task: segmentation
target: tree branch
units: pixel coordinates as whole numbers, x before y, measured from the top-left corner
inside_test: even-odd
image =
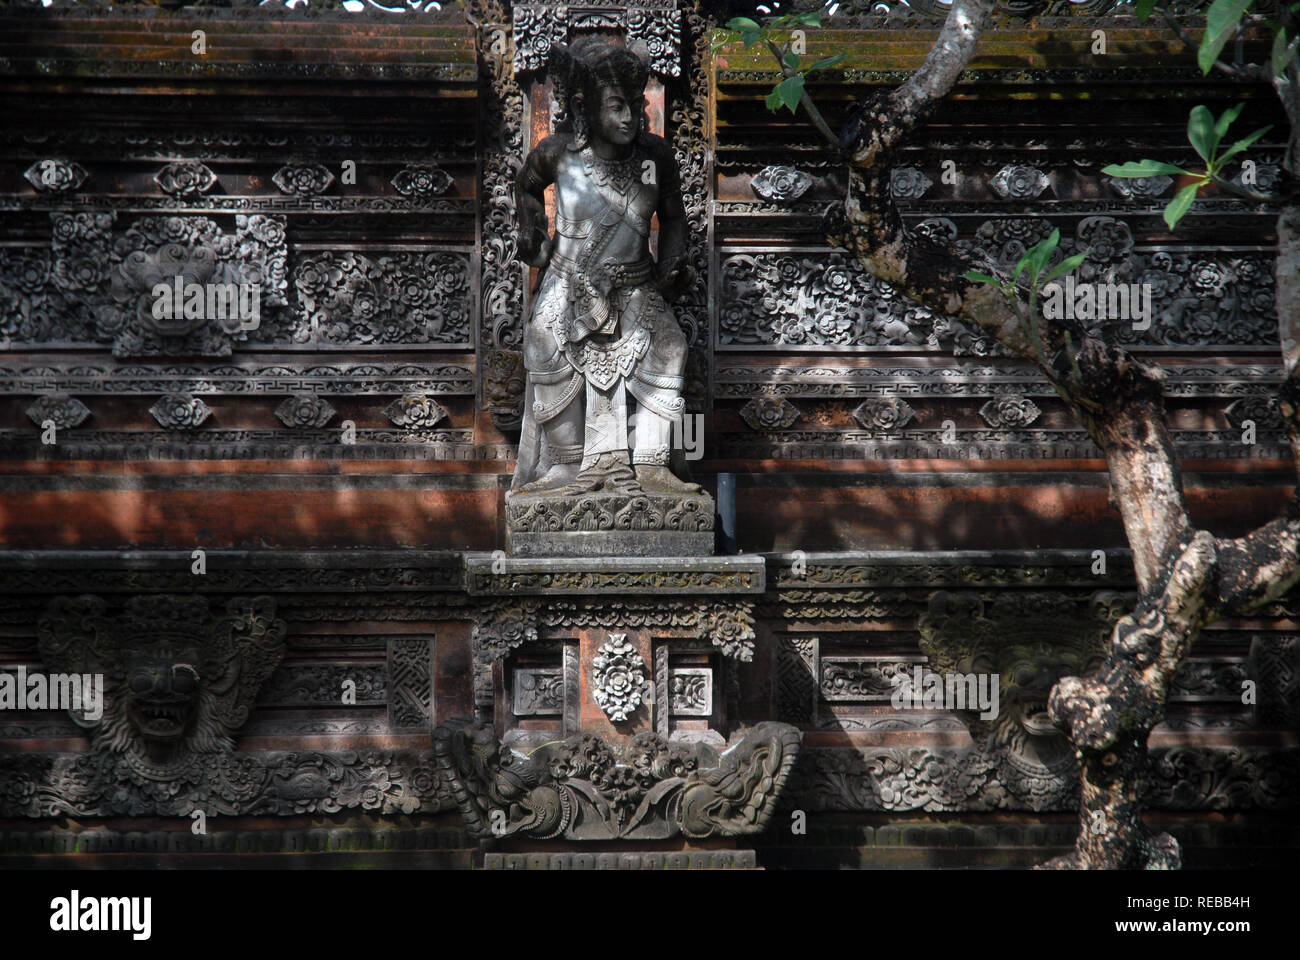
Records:
[[[839,152],[840,148],[840,142],[805,89],[802,93],[800,103],[806,110],[812,123],[834,151]],[[790,68],[784,59],[783,53],[773,41],[769,41],[768,46],[776,60],[785,78],[788,79],[796,75],[794,70]]]

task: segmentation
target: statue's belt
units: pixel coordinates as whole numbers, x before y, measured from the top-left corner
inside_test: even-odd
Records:
[[[653,275],[654,265],[652,260],[646,258],[630,262],[619,262],[608,258],[594,265],[596,270],[610,279],[613,288],[636,286],[648,282]],[[550,258],[548,269],[563,277],[579,276],[583,272],[578,262],[556,254]]]

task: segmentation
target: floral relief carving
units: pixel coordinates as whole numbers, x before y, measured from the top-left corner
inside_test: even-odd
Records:
[[[172,196],[190,197],[200,195],[210,190],[217,181],[215,174],[203,162],[191,161],[176,161],[168,164],[154,176],[155,181],[164,192]]]
[[[792,202],[803,196],[813,184],[811,175],[794,167],[781,165],[771,165],[762,169],[751,181],[751,188],[755,194],[766,200],[778,202]]]
[[[453,178],[444,170],[434,164],[408,164],[392,178],[391,183],[403,196],[425,198],[445,194],[453,184]]]
[[[202,400],[190,394],[172,393],[163,396],[150,407],[150,412],[162,427],[172,430],[185,430],[199,428],[210,415],[212,411]]]
[[[77,398],[65,395],[51,395],[41,397],[26,410],[27,415],[36,424],[43,427],[47,421],[52,421],[58,430],[70,429],[79,425],[90,415],[90,410]]]
[[[314,196],[325,192],[335,179],[333,173],[322,164],[285,164],[272,177],[272,181],[282,193],[299,196]]]
[[[611,634],[609,638],[599,649],[593,659],[592,694],[595,701],[613,722],[624,722],[641,704],[649,686],[646,674],[646,664],[634,646],[627,642],[626,634]]]
[[[275,414],[285,426],[292,428],[319,428],[324,426],[337,412],[325,399],[315,394],[303,394],[286,398],[276,409]]]
[[[86,170],[79,163],[56,158],[49,158],[35,161],[22,175],[38,192],[71,193],[81,186],[88,175]]]
[[[853,411],[853,416],[865,430],[889,430],[900,429],[913,419],[914,411],[904,400],[897,398],[873,398],[865,401]]]

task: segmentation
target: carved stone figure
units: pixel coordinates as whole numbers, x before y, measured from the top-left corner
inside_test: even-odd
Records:
[[[151,781],[175,781],[191,773],[194,765],[232,751],[236,732],[244,723],[263,683],[284,658],[286,623],[274,617],[275,603],[270,597],[238,598],[229,602],[225,615],[214,618],[204,597],[159,595],[130,598],[120,616],[110,616],[107,603],[97,596],[55,597],[37,628],[43,662],[54,671],[101,674],[105,677],[103,715],[96,723],[73,718],[90,728],[94,751],[123,759],[133,775]]]
[[[1046,809],[1077,782],[1077,764],[1068,740],[1047,716],[1047,703],[1052,687],[1063,676],[1084,674],[1100,664],[1111,629],[1132,597],[1106,590],[1094,593],[1085,612],[1063,594],[1018,596],[1008,593],[987,604],[977,596],[940,591],[931,596],[928,612],[919,619],[920,645],[930,658],[931,668],[941,673],[999,673],[1002,702],[996,719],[983,720],[973,711],[966,716],[973,741],[997,765],[999,781],[1014,796],[1032,809]]]
[[[528,493],[551,492],[692,493],[700,488],[677,478],[669,468],[673,424],[681,419],[687,342],[668,304],[690,277],[686,263],[686,223],[678,172],[670,144],[645,130],[643,94],[649,70],[634,53],[598,38],[553,50],[549,66],[564,113],[554,132],[530,153],[517,182],[521,257],[545,270],[525,333],[524,356],[528,378],[520,456],[512,490]],[[543,191],[556,184],[556,236],[548,236]],[[659,262],[649,256],[650,221],[659,215]]]
[[[525,836],[536,839],[559,837],[576,840],[661,839],[681,834],[693,838],[755,834],[764,831],[799,752],[800,734],[792,725],[768,721],[756,725],[720,756],[704,742],[671,743],[656,733],[637,734],[620,754],[591,734],[544,744],[525,757],[502,746],[490,726],[461,720],[438,726],[433,738],[440,770],[473,836]]]

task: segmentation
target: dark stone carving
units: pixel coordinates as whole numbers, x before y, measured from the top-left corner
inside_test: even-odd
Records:
[[[663,76],[676,77],[681,74],[681,11],[671,6],[645,8],[629,4],[626,9],[626,32],[628,45],[631,49],[640,50],[647,60],[651,70]]]
[[[955,318],[939,316],[900,297],[891,287],[866,274],[853,259],[839,252],[795,255],[758,252],[729,254],[720,262],[719,348],[725,350],[770,346],[837,346],[846,347],[903,346],[950,349],[960,356],[1005,356],[1005,350]],[[1271,260],[1265,255],[1206,252],[1191,253],[1135,252],[1132,230],[1124,221],[1106,215],[1081,218],[1072,236],[1062,236],[1057,258],[1087,251],[1088,257],[1077,273],[1079,281],[1150,284],[1153,321],[1149,330],[1135,331],[1130,320],[1094,320],[1122,343],[1197,347],[1215,345],[1274,345],[1277,337]],[[1025,250],[1052,233],[1054,225],[1044,217],[1001,218],[984,221],[972,236],[956,240],[961,247],[989,257],[1010,273]],[[956,229],[926,221],[952,238]]]
[[[648,694],[649,686],[646,676],[646,664],[634,646],[628,643],[625,634],[611,634],[609,638],[598,650],[592,662],[591,690],[593,698],[613,723],[626,721],[637,709]]]
[[[896,199],[913,200],[922,198],[934,182],[918,167],[899,167],[891,170],[891,193]]]
[[[321,428],[338,412],[323,398],[314,393],[298,395],[286,398],[276,409],[275,414],[285,426],[292,428]]]
[[[915,662],[890,659],[859,657],[825,657],[820,660],[820,672],[819,693],[823,700],[854,702],[889,700],[894,688],[894,676],[907,676],[915,666]]]
[[[997,194],[1007,200],[1023,200],[1035,198],[1047,188],[1050,182],[1048,176],[1037,168],[1026,165],[1007,165],[1000,169],[990,180],[990,185]]]
[[[566,40],[568,33],[568,6],[515,4],[512,9],[513,41],[513,70],[516,74],[528,71],[537,71],[545,67],[552,49]]]
[[[1253,421],[1258,432],[1282,430],[1285,426],[1282,414],[1277,405],[1276,397],[1269,395],[1256,395],[1237,399],[1224,409],[1224,415],[1230,426],[1237,430],[1243,429],[1246,421]]]
[[[526,757],[504,748],[488,726],[456,720],[435,729],[434,744],[438,764],[473,836],[525,836],[538,839],[561,837],[572,840],[637,839],[750,835],[765,829],[801,746],[799,732],[786,724],[767,722],[754,726],[721,756],[705,743],[671,743],[656,733],[637,734],[620,754],[591,734],[542,745]]]
[[[800,416],[800,409],[784,397],[770,396],[759,396],[753,398],[740,408],[739,415],[754,430],[764,430],[785,429],[792,425]]]
[[[789,202],[797,200],[812,186],[812,177],[806,172],[790,166],[771,165],[762,169],[751,181],[751,188],[755,194],[766,200],[777,202]]]
[[[818,655],[818,638],[810,636],[787,635],[779,637],[776,657],[776,713],[779,719],[800,724],[810,723],[816,718],[818,693],[817,671]]]
[[[1037,420],[1041,413],[1040,409],[1027,397],[1016,394],[1002,394],[990,400],[980,408],[980,414],[989,426],[997,428],[1021,428],[1029,426]]]
[[[447,411],[433,399],[424,395],[407,394],[391,402],[385,409],[385,413],[394,424],[412,429],[430,429],[447,417]]]
[[[853,416],[865,430],[899,430],[914,418],[914,411],[906,401],[895,397],[865,400],[853,412]]]
[[[141,596],[128,599],[120,617],[110,618],[108,603],[96,596],[54,598],[37,629],[42,659],[54,672],[91,672],[105,675],[103,715],[98,721],[77,720],[90,730],[99,772],[106,774],[123,765],[138,780],[166,782],[193,777],[219,755],[228,755],[262,685],[275,670],[284,654],[285,622],[275,619],[275,603],[268,597],[231,599],[223,616],[213,618],[205,598],[194,596]]]
[[[1258,726],[1291,730],[1300,728],[1300,638],[1294,635],[1256,635],[1252,638],[1249,653],[1249,674],[1257,683],[1255,716]],[[1242,689],[1238,686],[1238,696]]]
[[[513,673],[512,713],[516,716],[537,716],[562,715],[565,704],[566,682],[562,669],[542,668],[516,668]]]
[[[388,678],[386,668],[381,664],[351,663],[307,663],[287,664],[278,669],[264,686],[258,700],[259,705],[296,706],[315,704],[342,705],[346,681],[351,681],[356,706],[375,706],[385,704],[388,696]]]
[[[937,673],[980,674],[997,673],[1000,677],[1000,709],[997,717],[984,721],[973,710],[967,714],[972,738],[980,747],[982,760],[970,762],[988,770],[1006,792],[1031,809],[1043,809],[1060,801],[1062,794],[1077,787],[1077,765],[1070,744],[1048,719],[1046,705],[1051,688],[1061,676],[1080,675],[1100,663],[1114,622],[1131,606],[1129,596],[1104,590],[1094,594],[1086,610],[1064,594],[1003,594],[989,604],[970,594],[939,592],[930,597],[929,612],[918,620],[921,647],[930,659],[930,669]]]
[[[486,370],[484,376],[484,402],[495,426],[501,431],[517,431],[522,424],[523,410],[523,396],[526,376],[522,353],[516,350],[492,349],[486,353]]]
[[[349,751],[331,752],[282,752],[209,755],[162,781],[141,777],[128,759],[112,755],[0,755],[0,815],[40,818],[72,816],[150,816],[187,817],[195,808],[222,815],[288,816],[356,810],[387,814],[435,813],[451,807],[453,802],[426,751]]]
[[[452,185],[453,179],[447,172],[435,164],[408,164],[392,178],[392,185],[404,196],[412,196],[426,198],[441,195],[447,192]]]
[[[36,424],[43,427],[46,421],[52,421],[57,429],[62,430],[70,429],[79,425],[90,415],[90,410],[77,398],[66,395],[47,395],[41,397],[26,410],[27,416]]]
[[[153,288],[158,283],[172,284],[178,275],[183,283],[249,283],[259,287],[263,323],[267,318],[267,308],[284,305],[286,251],[283,219],[258,215],[237,214],[235,234],[226,234],[210,218],[182,216],[142,217],[115,240],[111,239],[114,213],[52,213],[53,240],[50,249],[3,253],[0,257],[0,328],[16,342],[35,345],[112,341],[115,356],[132,356],[177,353],[223,356],[230,353],[232,341],[248,339],[239,317],[224,321],[195,318],[155,318]]]
[[[35,161],[24,173],[24,177],[37,191],[56,193],[73,193],[84,182],[88,173],[79,163],[53,158]]]
[[[713,695],[712,670],[705,668],[673,668],[669,671],[668,692],[671,714],[675,716],[692,716],[709,717],[713,711]]]
[[[176,161],[165,166],[154,178],[163,191],[171,196],[192,197],[207,192],[216,184],[216,176],[207,166],[198,161]]]
[[[544,3],[519,4],[513,5],[514,72],[537,71],[545,67],[552,48],[566,41],[571,29],[624,28],[628,48],[638,51],[646,58],[651,69],[663,76],[675,77],[681,74],[681,13],[670,0],[654,0],[615,5],[603,2],[574,6],[553,1]]]
[[[189,430],[198,428],[211,415],[211,411],[201,399],[188,394],[166,394],[150,407],[150,412],[161,425],[170,430]]]
[[[481,326],[479,340],[485,349],[516,349],[522,344],[522,315],[524,264],[519,260],[515,238],[516,219],[514,185],[524,158],[522,122],[524,95],[509,62],[509,53],[498,49],[497,31],[508,32],[504,19],[485,22],[476,35],[482,91],[480,128],[485,138],[482,148],[482,189],[480,195],[481,246],[480,251],[481,274],[480,289]],[[519,404],[523,405],[521,383]]]
[[[933,324],[932,314],[897,295],[893,290],[861,269],[853,259],[839,252],[816,256],[766,253],[728,255],[721,263],[720,345],[727,346],[754,345],[792,345],[796,346],[926,344]]]
[[[303,308],[286,333],[287,339],[297,343],[430,344],[466,345],[469,340],[469,310],[470,284],[468,256],[456,253],[402,253],[373,257],[350,252],[341,254],[327,252],[303,260],[292,274]]]
[[[608,554],[619,556],[699,556],[713,553],[714,513],[712,499],[706,496],[659,495],[632,493],[595,495],[512,494],[507,501],[507,544],[511,553],[520,556],[580,556]],[[639,535],[647,531],[658,535],[651,540]]]
[[[46,362],[30,365],[20,362],[14,366],[0,365],[0,392],[41,394],[54,382],[68,385],[68,392],[86,395],[156,394],[173,391],[195,394],[276,395],[303,389],[315,391],[316,395],[373,396],[407,393],[473,395],[472,367],[467,364],[451,363],[427,364],[376,362],[324,364],[260,363],[251,360],[237,365],[210,366],[185,363],[134,363],[127,367],[110,362]]]
[[[943,811],[999,810],[1066,811],[1078,808],[1078,776],[1048,779],[1034,785],[1033,794],[1013,792],[1002,778],[1005,768],[977,749],[921,748],[806,748],[781,803],[783,809],[814,811]],[[1143,792],[1144,806],[1169,810],[1259,809],[1294,810],[1294,794],[1300,787],[1300,751],[1203,748],[1153,748]],[[1018,778],[1013,783],[1020,788],[1029,784]]]
[[[335,178],[332,172],[322,164],[295,163],[282,166],[272,177],[272,181],[282,193],[299,196],[315,196],[325,192],[333,182]]]
[[[1173,182],[1170,177],[1163,175],[1139,178],[1121,178],[1109,177],[1106,181],[1118,195],[1127,199],[1139,198],[1144,199],[1152,199],[1162,196]]]

